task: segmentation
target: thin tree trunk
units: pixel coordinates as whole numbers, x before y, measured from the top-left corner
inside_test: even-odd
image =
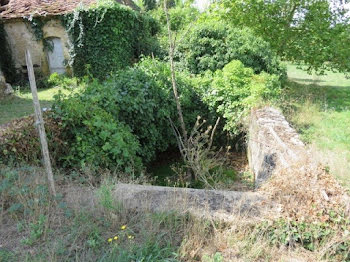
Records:
[[[169,16],[167,6],[167,0],[164,0],[164,10],[166,17],[168,30],[169,44],[169,57],[171,70],[172,86],[175,99],[178,113],[178,116],[180,123],[182,131],[183,139],[185,146],[187,145],[187,133],[184,121],[183,116],[182,110],[178,94],[178,91],[176,83],[175,73],[173,57],[174,55],[174,50],[175,46],[172,39],[172,35],[170,25]]]

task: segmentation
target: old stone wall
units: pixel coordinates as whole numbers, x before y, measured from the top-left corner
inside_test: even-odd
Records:
[[[300,139],[297,133],[286,120],[282,113],[275,109],[270,107],[266,107],[261,109],[256,110],[251,113],[248,141],[248,157],[250,168],[253,172],[255,176],[255,184],[258,186],[272,175],[282,169],[285,169],[303,161],[306,157],[306,150],[304,145]]]
[[[30,29],[30,25],[25,22],[21,19],[15,19],[13,20],[7,20],[4,26],[6,32],[12,55],[15,65],[16,69],[20,72],[26,72],[26,68],[25,53],[26,49],[30,50],[33,62],[34,68],[37,71],[41,71],[43,75],[47,75],[50,73],[47,55],[46,51],[44,50],[43,41],[36,41],[35,37]],[[55,37],[60,38],[63,44],[63,50],[65,59],[69,60],[69,52],[68,48],[69,44],[69,38],[67,33],[59,20],[54,18],[45,23],[43,28],[44,38],[48,38]]]
[[[155,186],[128,184],[116,184],[111,190],[112,197],[115,202],[121,204],[124,208],[132,210],[155,212],[165,212],[190,213],[198,217],[220,219],[228,221],[234,219],[238,216],[249,218],[257,218],[267,215],[271,216],[279,213],[279,206],[269,200],[264,196],[258,193],[250,192],[244,192],[182,188],[178,188]],[[99,193],[94,189],[70,187],[63,188],[65,198],[69,206],[82,209],[83,207],[96,208],[99,203]]]

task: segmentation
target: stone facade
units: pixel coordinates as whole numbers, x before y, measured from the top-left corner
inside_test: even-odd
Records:
[[[50,69],[48,57],[48,52],[44,50],[43,41],[37,41],[30,28],[30,25],[26,23],[23,19],[10,19],[5,21],[4,27],[7,34],[7,39],[11,49],[11,51],[15,66],[18,72],[26,73],[26,68],[25,53],[26,49],[30,50],[34,67],[37,72],[40,72],[44,75],[50,75]],[[67,33],[59,20],[53,17],[53,18],[46,22],[43,28],[44,39],[57,38],[61,40],[63,49],[63,53],[65,60],[69,60],[69,38]],[[67,73],[70,73],[69,68],[66,68]]]

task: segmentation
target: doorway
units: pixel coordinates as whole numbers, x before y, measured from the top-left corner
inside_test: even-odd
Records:
[[[62,42],[60,38],[51,38],[47,40],[49,41],[50,49],[48,52],[48,58],[50,71],[51,75],[53,73],[63,74],[67,71],[65,71],[64,60],[63,47]]]

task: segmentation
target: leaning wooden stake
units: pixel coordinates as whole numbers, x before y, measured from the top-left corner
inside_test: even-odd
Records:
[[[47,140],[42,113],[38,97],[37,90],[33,66],[31,56],[29,50],[26,50],[26,61],[31,90],[33,98],[33,102],[35,114],[35,124],[39,132],[40,139],[44,165],[48,178],[49,186],[50,184],[51,193],[56,197],[56,192],[54,182],[51,164],[48,147]]]

